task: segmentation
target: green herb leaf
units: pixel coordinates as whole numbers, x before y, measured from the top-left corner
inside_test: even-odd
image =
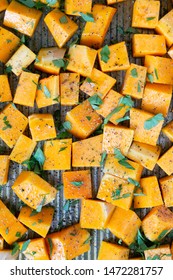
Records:
[[[56,59],[52,61],[54,65],[55,66],[59,68],[63,68],[64,72],[65,71],[67,67],[69,62],[68,61],[67,59]]]
[[[26,6],[30,8],[32,8],[36,5],[35,4],[33,0],[18,0],[19,3],[20,1],[20,3],[25,5]]]
[[[87,22],[94,22],[94,18],[92,14],[90,13],[85,13],[79,12],[80,15],[83,19],[84,20]]]
[[[59,192],[63,187],[63,184],[58,184],[56,187],[56,188]]]
[[[67,212],[68,210],[69,212],[69,208],[74,205],[75,205],[80,201],[77,199],[73,199],[75,200],[69,199],[68,198],[65,202],[64,207],[63,205],[63,210]]]
[[[35,159],[37,160],[41,167],[43,166],[45,161],[45,157],[43,151],[39,148],[38,148],[35,153],[34,156]]]
[[[12,72],[12,66],[10,65],[6,67],[4,71],[5,74],[8,74]]]
[[[135,28],[131,27],[128,27],[126,31],[124,32],[127,34],[138,34],[141,32]]]
[[[125,117],[120,118],[116,120],[117,123],[124,122],[122,121],[130,120],[130,117],[129,116],[125,116]]]
[[[130,193],[126,193],[121,195],[122,189],[122,185],[119,185],[117,189],[116,190],[112,192],[111,198],[114,200],[117,200],[130,197],[132,195]]]
[[[20,40],[21,44],[25,44],[26,40],[26,38],[24,34],[22,35]]]
[[[48,243],[49,247],[49,252],[50,256],[52,256],[53,248],[53,243],[51,238],[47,238]]]
[[[130,107],[128,108],[132,108],[134,105],[134,101],[132,99],[129,95],[127,95],[121,98],[120,99],[118,105],[124,105]]]
[[[106,124],[107,124],[113,115],[121,110],[124,106],[125,105],[120,105],[122,106],[119,106],[115,108],[108,114],[106,118],[105,118],[103,123]]]
[[[30,239],[24,242],[20,251],[22,254],[25,250],[26,252],[26,250],[28,247],[31,241]]]
[[[30,215],[30,217],[37,215],[39,213],[34,209],[33,209]]]
[[[7,44],[11,43],[13,41],[10,39],[6,39]]]
[[[45,2],[51,6],[55,5],[59,0],[45,0],[47,1]]]
[[[18,243],[16,241],[13,245],[13,248],[11,253],[12,257],[14,255],[19,251],[20,247]]]
[[[119,159],[118,160],[118,163],[123,166],[127,168],[128,169],[135,170],[135,168],[127,162],[128,159],[124,156],[118,148],[114,148],[114,152],[115,158]]]
[[[92,237],[90,235],[83,243],[83,245],[88,244],[89,244],[92,239]]]
[[[89,122],[91,120],[91,116],[86,116],[86,117],[88,120]]]
[[[118,148],[114,148],[114,152],[115,158],[117,158],[119,160],[125,159],[125,157]]]
[[[13,127],[12,126],[9,122],[6,115],[5,117],[4,115],[3,121],[5,126],[1,129],[4,130],[8,129]]]
[[[101,156],[100,166],[104,166],[105,161],[107,156],[107,152],[105,151],[104,151]]]
[[[163,239],[168,233],[170,230],[163,230],[159,235],[157,239],[157,241],[159,241]]]
[[[127,162],[127,159],[123,159],[119,161],[119,164],[127,168],[128,169],[135,170],[135,168]]]
[[[68,19],[67,19],[66,15],[63,15],[59,20],[61,24],[65,24],[68,23]]]
[[[8,226],[5,231],[6,235],[8,235],[9,231],[9,230]]]
[[[153,84],[154,80],[153,74],[149,73],[148,72],[147,76],[151,84],[152,82]]]
[[[149,21],[153,20],[157,17],[147,17],[146,20]]]
[[[137,87],[137,92],[140,93],[141,91],[141,86],[139,81]]]
[[[90,79],[92,78],[87,77],[85,81],[88,83],[95,83]]]
[[[83,185],[83,181],[72,181],[74,182],[69,182],[76,187],[81,187]]]
[[[138,73],[136,68],[133,68],[130,72],[130,73],[132,77],[137,78],[138,77]]]
[[[154,68],[154,72],[157,80],[159,79],[158,74],[158,72],[156,68]]]
[[[132,184],[136,187],[139,187],[140,189],[140,183],[137,181],[129,177],[127,180],[128,182]]]
[[[63,151],[67,149],[67,145],[66,147],[61,147],[58,152],[59,152]]]
[[[68,121],[66,121],[62,124],[65,130],[70,130],[72,127],[71,123]]]
[[[37,208],[36,210],[37,212],[41,212],[42,208],[44,205],[46,201],[46,195],[45,195],[42,200],[40,204]]]
[[[21,237],[21,232],[16,232],[16,235],[15,236],[19,238]]]
[[[149,130],[158,125],[160,121],[163,121],[164,119],[163,115],[160,113],[148,119],[144,122],[144,128],[145,130]]]
[[[101,58],[102,61],[106,63],[107,63],[110,58],[110,50],[108,46],[109,45],[105,45],[100,52]]]
[[[52,97],[51,96],[51,94],[48,88],[44,85],[43,90],[44,95],[48,98]]]
[[[90,103],[93,109],[98,110],[100,105],[104,102],[102,100],[97,94],[95,94],[89,98],[88,99],[88,100]]]

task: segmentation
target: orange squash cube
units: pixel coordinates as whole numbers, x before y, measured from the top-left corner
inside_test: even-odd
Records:
[[[3,185],[7,183],[8,181],[8,175],[10,160],[8,155],[0,155],[0,185]]]
[[[171,147],[161,156],[157,162],[157,163],[162,170],[168,175],[171,175],[173,172],[173,167],[172,163],[173,159],[172,160],[173,154],[173,146]]]
[[[28,261],[29,260],[49,260],[48,249],[47,251],[46,243],[44,238],[37,238],[30,240],[30,241],[26,249],[22,252]],[[18,244],[20,247],[20,251],[24,243],[24,241],[20,242]]]
[[[170,246],[169,244],[163,244],[165,245],[160,245],[159,247],[147,250],[144,250],[145,261],[146,260],[172,260],[172,255],[171,251]]]
[[[163,35],[165,37],[168,47],[172,47],[171,46],[173,43],[173,9],[170,11],[160,19],[155,29],[156,32]]]
[[[86,0],[83,2],[76,0],[66,0],[65,3],[65,13],[72,16],[80,16],[80,12],[85,13],[91,13],[92,4],[92,0]]]
[[[100,247],[98,256],[98,260],[128,260],[129,256],[129,252],[130,252],[128,248],[115,244],[104,241],[102,241]]]
[[[169,52],[167,52],[171,59],[172,58],[173,60],[173,46],[167,51]]]
[[[77,105],[79,102],[79,91],[80,75],[77,73],[61,73],[60,76],[60,89],[61,101],[61,105],[70,106]]]
[[[12,96],[10,87],[7,75],[0,75],[0,86],[1,84],[0,93],[0,102],[5,102],[12,101]]]
[[[168,124],[163,127],[162,131],[168,138],[172,143],[173,141],[173,121],[170,121]]]
[[[0,7],[0,12],[5,10],[8,6],[9,5],[8,0],[1,0]]]
[[[168,207],[172,207],[173,205],[173,175],[169,176],[167,176],[160,179],[159,180],[161,190],[165,206]]]

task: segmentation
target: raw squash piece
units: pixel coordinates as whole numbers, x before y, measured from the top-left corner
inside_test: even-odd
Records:
[[[170,11],[160,19],[155,29],[156,32],[163,35],[165,37],[168,47],[170,47],[173,43],[173,9]]]
[[[26,226],[43,237],[46,237],[52,222],[54,212],[54,208],[52,207],[42,207],[41,212],[38,212],[38,213],[31,208],[27,206],[23,206],[20,211],[18,218],[19,221]]]
[[[28,67],[34,60],[36,57],[36,55],[27,47],[26,47],[23,43],[8,61],[7,60],[6,67],[9,67],[13,73],[17,76],[19,76],[22,72],[23,69]]]
[[[125,180],[107,173],[102,177],[97,196],[98,199],[103,200],[116,206],[118,206],[124,209],[128,210],[131,206],[132,204],[133,194],[135,187],[134,185]]]
[[[134,141],[136,141],[144,143],[151,145],[156,146],[162,127],[163,123],[163,120],[159,120],[157,124],[153,127],[151,129],[147,129],[145,128],[146,122],[150,121],[154,116],[154,115],[148,112],[136,108],[132,108],[130,111],[130,128],[134,130]]]
[[[79,91],[80,75],[77,73],[61,73],[60,76],[60,89],[61,101],[61,105],[70,106],[77,105],[79,101]]]
[[[77,170],[75,171],[71,171],[63,172],[62,177],[63,175],[64,194],[64,198],[67,199],[75,199],[88,198],[92,198],[92,189],[91,174],[90,170]]]
[[[48,251],[46,245],[45,239],[43,238],[34,238],[36,239],[28,240],[30,241],[26,249],[27,250],[22,251],[22,252],[26,258],[26,259],[31,260],[49,260],[49,256]],[[28,241],[22,241],[17,244],[20,246],[20,250],[21,250],[24,243]]]
[[[130,66],[130,64],[127,49],[126,44],[125,42],[121,42],[110,46],[105,46],[101,49],[98,50],[98,54],[100,66],[102,71],[105,72],[118,71],[123,70],[127,70]],[[105,52],[106,54],[106,60],[105,57]]]
[[[167,52],[171,59],[172,58],[173,60],[173,46],[167,51],[169,52]]]
[[[137,99],[142,99],[143,97],[144,87],[146,79],[147,69],[146,67],[135,64],[132,63],[128,69],[127,70],[125,75],[124,82],[122,88],[121,93],[125,95],[129,95]]]
[[[54,9],[45,16],[44,21],[52,35],[57,44],[59,48],[63,47],[68,40],[72,37],[77,30],[78,29],[78,25],[62,12],[60,10],[56,9]]]
[[[12,151],[11,152],[10,157],[9,155],[10,160],[17,162],[17,163],[22,164],[25,160],[29,160],[36,146],[36,142],[33,140],[22,134],[18,139]]]
[[[75,44],[69,48],[68,56],[69,58],[68,60],[69,62],[67,66],[67,70],[70,71],[78,73],[85,77],[87,77],[92,74],[92,69],[93,69],[97,53],[97,51],[93,49],[86,46],[81,45],[77,45]]]
[[[1,0],[0,5],[0,12],[5,10],[8,6],[9,5],[8,0]]]
[[[7,8],[5,12],[5,14],[3,24],[8,27],[12,28],[26,35],[31,37],[34,33],[42,15],[42,12],[39,10],[32,8],[30,8],[16,1],[12,1]]]
[[[163,127],[162,132],[168,137],[171,142],[173,142],[173,121],[169,122],[168,124]]]
[[[106,228],[107,224],[109,221],[115,208],[115,206],[106,202],[101,201],[97,200],[83,199],[81,203],[80,223],[81,228],[96,229],[102,229]]]
[[[107,226],[108,229],[118,238],[122,240],[125,244],[129,245],[134,242],[138,231],[141,225],[141,221],[135,212],[131,210],[126,210],[119,207],[116,207],[110,220]]]
[[[132,43],[133,57],[143,57],[146,55],[157,55],[161,56],[165,55],[167,51],[166,48],[166,43],[165,38],[163,35],[149,34],[134,34],[132,39]]]
[[[3,185],[7,183],[8,181],[8,175],[10,160],[8,155],[0,155],[0,185]]]
[[[148,78],[147,80],[153,83],[155,83],[173,85],[173,60],[169,58],[164,57],[160,57],[156,56],[146,55],[145,57],[144,66],[147,67],[147,72],[148,72],[147,76]]]
[[[114,149],[117,148],[120,150],[123,155],[127,155],[127,154],[132,143],[134,134],[134,130],[127,127],[121,126],[116,126],[112,124],[106,124],[105,126],[104,124],[103,135],[103,144],[102,148],[104,152],[105,150],[107,154],[112,154],[114,153]]]
[[[28,231],[27,230],[16,218],[5,205],[0,199],[0,211],[1,215],[0,224],[0,233],[1,235],[8,244],[12,244],[13,243],[17,240],[24,234]]]
[[[79,1],[77,0],[65,0],[65,13],[69,15],[76,16],[80,16],[80,12],[85,13],[91,13],[92,4],[92,0]]]
[[[29,125],[32,137],[34,141],[40,141],[54,138],[56,137],[56,133],[54,121],[52,114],[33,114],[28,117],[29,121]]]
[[[0,91],[0,102],[5,102],[12,101],[12,96],[10,87],[7,75],[0,75],[0,86],[1,84]]]
[[[104,99],[104,98],[111,89],[115,84],[116,83],[116,79],[115,79],[99,70],[95,68],[93,68],[91,75],[88,77],[86,79],[82,85],[81,84],[80,90],[81,90],[90,96],[92,96],[97,93],[100,97],[100,98]]]
[[[173,172],[173,164],[172,166],[173,158],[173,146],[171,147],[161,156],[157,162],[157,164],[158,164],[160,168],[162,168],[164,172],[168,175],[171,175]]]
[[[80,41],[81,45],[86,45],[89,47],[95,48],[97,49],[102,47],[105,37],[111,22],[117,10],[116,8],[111,7],[104,5],[99,4],[95,4],[92,9],[92,13],[94,20],[93,22],[87,22],[82,32],[81,39]]]
[[[136,196],[134,196],[134,208],[149,208],[161,205],[163,205],[163,202],[159,186],[158,181],[156,176],[149,176],[151,177],[142,178],[140,181],[140,189],[139,187],[136,191]]]
[[[115,244],[109,242],[103,241],[102,240],[100,247],[98,256],[98,260],[128,260],[129,256],[129,252],[130,252],[128,248]]]
[[[140,180],[143,169],[142,165],[138,164],[138,163],[128,160],[125,162],[131,166],[131,168],[128,168],[120,163],[119,164],[119,160],[112,154],[108,154],[106,159],[105,161],[104,172],[121,178],[126,179],[131,178],[137,181],[139,181]]]
[[[170,246],[169,244],[163,244],[165,245],[160,245],[159,247],[147,250],[144,250],[145,261],[146,260],[172,260],[172,256]]]
[[[17,36],[8,30],[2,27],[0,27],[0,39],[1,37],[0,44],[0,61],[4,63],[6,63],[10,58],[13,54],[19,45],[20,41],[20,40]]]
[[[34,64],[35,68],[43,72],[50,73],[48,74],[58,75],[60,71],[60,67],[58,64],[59,60],[61,62],[63,59],[66,51],[67,50],[63,48],[59,49],[58,47],[51,47],[47,48],[41,48],[38,54]]]
[[[97,136],[91,137],[90,138],[75,142],[72,143],[72,166],[75,167],[100,167],[101,157],[102,152],[102,148],[103,134]]]
[[[47,204],[53,200],[54,200],[56,196],[57,190],[39,176],[33,172],[31,171],[22,171],[15,181],[12,187],[13,190],[18,197],[26,204],[30,207],[39,211],[41,207]]]
[[[90,250],[90,243],[89,241],[90,235],[88,231],[84,229],[81,229],[80,225],[78,224],[74,224],[76,225],[68,226],[68,227],[61,230],[62,231],[52,233],[47,236],[47,244],[49,248],[49,253],[51,260],[71,260],[80,255]],[[52,243],[52,246],[48,245]]]
[[[152,208],[150,212],[146,215],[142,221],[142,229],[145,235],[149,240],[154,242],[156,241],[160,241],[171,231],[173,222],[173,213],[166,207],[162,205],[161,206],[157,206]]]
[[[142,143],[135,141],[134,140],[128,152],[127,157],[132,160],[140,164],[144,167],[152,171],[154,168],[156,164],[161,152],[161,148],[159,145],[153,146],[148,144]]]
[[[4,246],[4,240],[0,235],[0,251],[3,250]]]
[[[13,104],[9,104],[1,111],[0,116],[0,136],[3,141],[11,148],[13,148],[17,141],[19,137],[25,130],[28,123],[28,121],[27,117],[20,112]]]
[[[59,76],[53,76],[52,74],[52,76],[40,80],[37,88],[36,97],[36,101],[38,108],[41,108],[53,105],[58,103],[59,101],[60,103],[59,81]]]
[[[69,170],[71,167],[71,149],[72,139],[63,139],[59,140],[45,141],[43,151],[44,151],[45,161],[43,166],[43,170]]]
[[[136,0],[133,7],[132,23],[132,27],[145,28],[150,29],[154,29],[158,24],[159,15],[160,11],[160,1]]]
[[[34,103],[36,95],[37,85],[38,87],[38,82],[40,75],[28,72],[22,71],[22,72],[20,76],[16,91],[14,97],[13,102],[16,104],[24,105],[25,106],[34,107]]]
[[[155,114],[161,113],[166,117],[168,113],[170,104],[171,103],[172,93],[173,88],[172,85],[155,84],[149,83],[147,82],[145,87],[142,102],[141,107],[142,109],[152,113]]]
[[[173,205],[173,175],[169,176],[167,176],[160,179],[159,180],[161,190],[165,206],[168,207],[172,207]]]

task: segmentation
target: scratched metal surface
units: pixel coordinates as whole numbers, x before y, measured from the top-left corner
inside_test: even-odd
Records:
[[[128,0],[114,5],[117,9],[117,12],[112,22],[105,39],[105,44],[111,44],[125,40],[127,44],[130,62],[140,64],[142,63],[141,59],[133,59],[131,49],[132,48],[131,41],[132,35],[128,34],[121,34],[119,31],[119,26],[125,30],[131,26],[132,9],[134,1]],[[52,204],[56,209],[52,225],[50,229],[50,233],[56,230],[61,226],[64,227],[78,222],[80,213],[80,202],[69,208],[69,212],[62,209],[65,202],[62,189],[58,194],[56,200]],[[0,196],[6,204],[17,217],[21,206],[21,201],[13,192],[11,188],[15,179],[24,168],[22,166],[10,161],[9,178],[9,182],[3,189]],[[32,39],[28,39],[26,45],[31,48],[31,50],[37,54],[41,47],[56,46],[56,44],[45,25],[42,16],[42,18]],[[116,242],[116,238],[107,230],[103,231],[95,230],[90,230],[92,238],[90,251],[75,259],[87,260],[89,259],[93,260],[97,259],[99,247],[102,240],[108,240],[112,242]],[[48,112],[53,114],[59,108],[61,112],[61,120],[64,121],[65,113],[72,108],[58,105],[51,106],[43,109],[32,108],[16,105],[27,117],[34,112],[38,112],[43,113]],[[102,175],[102,170],[99,168],[92,168],[93,198],[95,198]],[[58,185],[61,181],[62,172],[56,171],[47,172],[49,182],[54,186]],[[115,90],[120,91],[124,75],[123,71],[111,73],[110,75],[116,78],[117,82],[114,88]],[[162,16],[171,10],[172,6],[171,0],[161,0],[161,6],[160,17]],[[163,171],[157,166],[152,172],[145,170],[142,176],[148,176],[154,174],[159,178],[165,175]],[[162,135],[160,136],[159,143],[162,147],[162,153],[171,146],[171,142]],[[13,74],[9,74],[9,78],[13,96],[14,94],[18,79]],[[11,150],[0,140],[0,146],[3,147],[3,154],[9,154]],[[140,218],[143,218],[150,209],[145,209],[136,211]],[[37,234],[29,230],[25,239],[30,238],[39,237]],[[170,111],[165,123],[173,119],[172,104],[170,110]],[[32,65],[28,68],[42,75],[40,76],[46,78],[47,74],[36,71]],[[2,26],[4,12],[0,13],[0,25]],[[82,24],[80,20],[77,21],[80,26],[79,35],[81,34]],[[103,0],[93,1],[95,3],[107,3]],[[3,74],[3,66],[0,64],[0,74]],[[140,107],[140,101],[136,102],[136,106]],[[2,109],[6,104],[0,104],[0,109]],[[81,94],[80,99],[82,100],[86,97]],[[30,136],[29,130],[27,130],[26,135]],[[146,30],[141,30],[141,33],[146,33]]]

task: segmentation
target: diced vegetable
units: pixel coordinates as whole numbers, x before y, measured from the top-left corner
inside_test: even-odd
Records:
[[[159,21],[155,29],[157,33],[161,34],[165,37],[168,47],[172,47],[171,46],[173,43],[173,8],[172,10],[162,17]]]
[[[7,155],[0,155],[0,185],[3,185],[7,183],[8,181],[9,164],[10,163],[9,156]]]
[[[146,260],[172,260],[172,256],[170,248],[170,245],[169,244],[165,244],[160,246],[159,247],[147,250],[144,251],[145,259]]]
[[[173,175],[169,176],[163,177],[160,179],[159,180],[160,186],[164,202],[165,206],[168,207],[172,207],[173,205]]]
[[[76,0],[66,0],[65,3],[65,13],[72,16],[80,16],[80,12],[87,14],[87,13],[91,13],[92,4],[92,0],[85,0],[84,2]]]
[[[98,260],[128,260],[129,254],[129,249],[125,247],[112,243],[104,241],[102,241],[100,247],[98,256]]]
[[[31,260],[49,260],[49,258],[48,251],[46,246],[45,239],[43,238],[34,238],[36,239],[28,240],[28,246],[23,246],[25,245],[27,241],[23,242],[19,242],[18,245],[19,245],[19,249],[23,251],[22,252],[24,255],[26,259]],[[26,247],[28,248],[25,248]]]
[[[60,76],[60,85],[61,101],[61,105],[68,106],[77,105],[79,101],[79,91],[80,75],[76,73],[61,73]]]
[[[167,175],[171,175],[173,172],[172,158],[173,152],[173,146],[171,147],[164,153],[163,153],[157,162],[157,164],[158,164],[160,168],[162,168]]]
[[[170,121],[168,124],[163,127],[162,132],[168,137],[171,142],[173,142],[173,121]]]
[[[1,0],[0,7],[0,12],[5,10],[8,6],[9,5],[8,0]]]

